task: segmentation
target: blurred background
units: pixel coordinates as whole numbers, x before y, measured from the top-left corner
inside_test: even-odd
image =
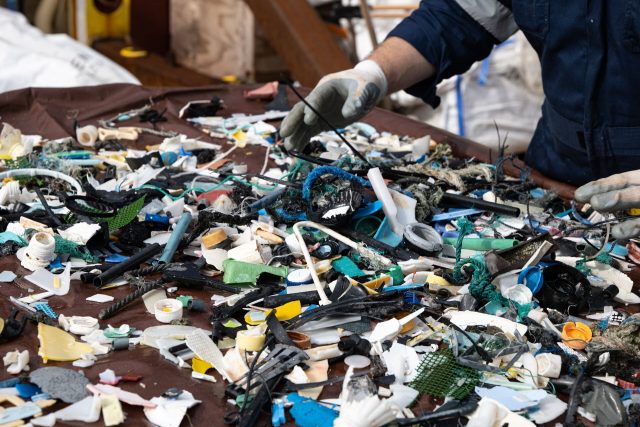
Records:
[[[27,87],[63,87],[124,82],[155,86],[203,86],[220,83],[231,84],[267,82],[280,79],[291,79],[312,88],[323,75],[350,67],[367,56],[396,24],[418,6],[419,1],[403,0],[0,0],[0,92]],[[436,110],[404,92],[395,94],[386,99],[382,106],[461,135],[493,147],[499,144],[497,128],[503,140],[507,135],[508,151],[523,153],[535,128],[543,98],[538,58],[520,33],[495,48],[489,58],[474,65],[466,74],[441,82],[438,92],[443,102]]]

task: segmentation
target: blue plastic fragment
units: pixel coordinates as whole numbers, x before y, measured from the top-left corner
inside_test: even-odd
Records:
[[[58,271],[64,270],[64,266],[61,261],[60,257],[56,257],[49,265],[48,267],[54,274]]]
[[[47,400],[51,399],[51,395],[45,392],[41,392],[41,393],[34,394],[31,398],[32,401],[35,402],[39,400]]]
[[[525,284],[531,291],[534,295],[538,293],[542,287],[544,282],[542,271],[542,268],[537,265],[528,267],[522,270],[518,276],[518,284]]]
[[[24,419],[31,417],[40,413],[42,413],[42,408],[35,404],[31,402],[26,402],[24,404],[7,408],[0,414],[0,425],[5,424]]]
[[[626,257],[628,256],[628,252],[627,248],[616,243],[607,243],[605,247],[605,250],[611,254],[617,256],[622,257]],[[613,250],[612,248],[613,245]]]
[[[13,387],[18,384],[20,383],[20,379],[16,377],[17,378],[9,378],[5,380],[0,381],[0,389],[3,388],[8,388]]]
[[[388,222],[386,216],[373,238],[377,240],[395,248],[402,242],[403,237],[398,235],[393,232]]]
[[[296,424],[301,427],[332,427],[335,420],[339,414],[336,410],[321,404],[314,400],[300,396],[296,393],[287,394],[287,400],[293,404],[290,410]]]
[[[20,397],[24,399],[28,399],[35,395],[42,393],[42,391],[37,385],[30,383],[19,383],[14,386],[17,390]]]
[[[32,305],[35,309],[42,312],[47,316],[53,319],[57,319],[58,318],[58,314],[51,308],[47,302],[37,302]]]
[[[168,225],[171,219],[167,216],[155,214],[146,214],[145,217],[145,221],[154,222]]]
[[[382,203],[378,199],[364,206],[359,209],[353,214],[352,219],[356,220],[373,214],[381,210],[382,208]]]
[[[418,289],[424,287],[424,284],[416,283],[414,284],[406,284],[391,286],[385,287],[380,291],[384,292],[403,291],[414,289]]]
[[[125,261],[130,258],[129,257],[118,254],[112,254],[105,258],[105,262],[109,263],[113,263],[115,264],[120,263]]]
[[[419,304],[420,302],[420,298],[413,292],[406,292],[404,295],[404,299],[405,303],[412,304]]]
[[[284,407],[284,402],[279,399],[273,403],[272,408],[272,424],[274,427],[278,427],[282,425],[286,422]]]
[[[450,212],[442,213],[437,214],[432,216],[432,221],[442,221],[454,219],[459,218],[465,216],[469,216],[481,214],[484,211],[477,209],[457,209],[455,210],[450,210]]]

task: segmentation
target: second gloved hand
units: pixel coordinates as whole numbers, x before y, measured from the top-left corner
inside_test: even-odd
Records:
[[[614,212],[632,208],[640,208],[640,170],[636,170],[614,175],[588,183],[577,189],[574,196],[576,201],[583,203],[590,203],[595,210],[603,212]],[[617,239],[624,239],[634,237],[640,235],[640,219],[632,219],[624,222],[613,227],[612,232],[612,236]]]
[[[342,128],[360,119],[373,109],[378,102],[384,97],[387,91],[387,81],[383,71],[378,64],[370,60],[365,60],[352,69],[328,75],[322,78],[315,88],[305,100],[336,128]],[[281,124],[280,134],[285,140],[285,148],[290,149],[301,150],[309,142],[310,138],[330,128],[314,111],[303,103],[299,102],[293,108]]]

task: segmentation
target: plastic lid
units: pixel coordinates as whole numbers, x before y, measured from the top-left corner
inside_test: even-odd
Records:
[[[528,287],[534,295],[538,293],[544,284],[544,280],[542,272],[542,268],[539,266],[532,266],[524,269],[518,276],[518,283],[526,285],[527,289]]]
[[[371,362],[370,359],[364,356],[360,355],[352,355],[345,358],[344,361],[347,366],[352,367],[355,369],[360,369],[365,368],[369,366]]]

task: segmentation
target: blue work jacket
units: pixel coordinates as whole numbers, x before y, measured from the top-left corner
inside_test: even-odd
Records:
[[[486,57],[495,45],[505,40],[518,29],[522,30],[540,57],[545,98],[540,119],[525,158],[527,163],[548,176],[576,185],[616,173],[640,168],[640,0],[427,0],[388,35],[404,39],[417,49],[437,70],[435,76],[408,89],[409,93],[420,97],[435,107],[439,101],[435,93],[435,85],[444,79],[464,72],[475,62]]]

